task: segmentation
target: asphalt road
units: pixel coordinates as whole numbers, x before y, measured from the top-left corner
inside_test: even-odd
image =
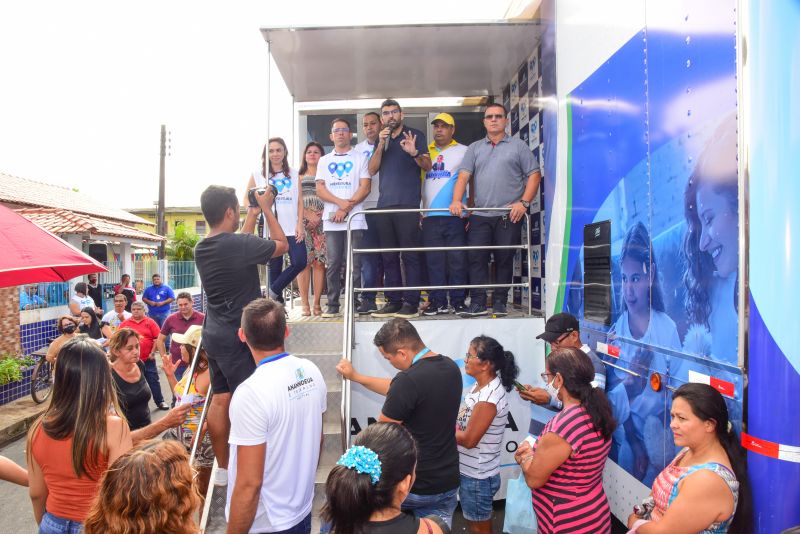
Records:
[[[0,533],[19,534],[38,533],[38,526],[34,519],[27,488],[19,486],[0,480]],[[0,448],[0,455],[7,457],[22,466],[26,465],[25,449],[26,445],[26,436],[22,437]],[[171,397],[168,381],[160,370],[160,383],[163,394],[168,403]],[[166,412],[157,410],[151,400],[151,416],[153,420],[161,419]]]

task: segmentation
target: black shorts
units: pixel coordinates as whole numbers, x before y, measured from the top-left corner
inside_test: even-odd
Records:
[[[256,365],[252,355],[247,345],[242,343],[238,349],[232,352],[227,352],[222,358],[216,357],[210,352],[208,356],[212,393],[233,393],[239,385],[252,375],[256,368]]]

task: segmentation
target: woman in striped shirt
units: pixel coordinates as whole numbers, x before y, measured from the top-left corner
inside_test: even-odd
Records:
[[[598,534],[611,532],[611,519],[609,506],[602,486],[602,473],[611,445],[611,435],[616,425],[611,413],[611,407],[603,391],[591,385],[594,375],[594,369],[589,357],[578,348],[559,348],[550,354],[545,362],[547,371],[541,375],[550,393],[562,402],[564,408],[546,424],[540,437],[532,447],[524,441],[514,456],[522,469],[527,483],[533,490],[533,503],[540,533],[585,533]]]
[[[511,390],[519,372],[512,353],[506,350],[493,338],[486,336],[478,336],[471,341],[465,359],[465,372],[476,380],[476,384],[465,397],[459,412],[456,428],[456,439],[458,446],[461,477],[459,491],[463,514],[469,525],[469,534],[491,534],[492,498],[500,486],[500,452],[509,411],[506,392]]]

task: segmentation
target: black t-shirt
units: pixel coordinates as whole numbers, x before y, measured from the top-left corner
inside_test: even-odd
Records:
[[[87,285],[88,289],[87,294],[90,298],[91,297],[95,304],[95,307],[102,308],[103,294],[102,286],[98,285],[94,287],[88,284]]]
[[[140,360],[137,364],[140,372],[140,377],[138,381],[134,383],[126,382],[112,367],[112,375],[114,379],[121,410],[128,421],[131,430],[136,430],[147,426],[151,423],[149,407],[149,402],[151,398],[151,392],[148,384],[145,378],[145,366]]]
[[[207,310],[203,330],[203,341],[210,357],[220,359],[231,353],[238,353],[242,342],[238,339],[237,332],[240,324],[243,307],[253,300],[261,297],[261,287],[257,265],[266,265],[275,250],[275,241],[262,239],[252,234],[224,233],[206,238],[199,242],[195,249],[195,261],[207,299]]]
[[[438,355],[420,359],[408,369],[397,374],[392,381],[381,412],[388,418],[402,421],[417,442],[419,453],[416,472],[416,480],[411,490],[414,494],[431,495],[451,490],[459,485],[459,459],[455,435],[455,426],[461,399],[462,377],[457,365],[448,357]]]
[[[403,150],[400,144],[406,132],[416,135],[415,146],[421,155],[429,152],[424,133],[416,129],[404,126],[400,134],[389,141],[388,147],[381,157],[379,189],[378,208],[419,208],[421,200],[421,169],[412,156]]]
[[[365,532],[369,534],[416,534],[419,530],[421,519],[411,513],[403,512],[391,519],[383,521],[370,521],[366,523]],[[439,526],[443,533],[449,534],[451,531],[444,522],[437,516],[426,516],[425,519],[429,522],[428,529],[432,526],[430,523],[434,523]]]

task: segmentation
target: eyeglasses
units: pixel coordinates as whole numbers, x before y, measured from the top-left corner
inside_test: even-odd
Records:
[[[336,134],[337,133],[349,133],[349,128],[334,128],[333,130],[332,128],[332,133]]]
[[[540,374],[541,379],[546,383],[549,383],[548,377],[552,376],[556,376],[550,373],[544,372]]]
[[[497,120],[504,119],[506,115],[500,114],[493,114],[489,115],[485,115],[484,118],[486,120],[491,120],[495,119]]]
[[[402,111],[398,109],[393,109],[395,110],[385,110],[381,112],[382,116],[386,116],[387,117],[393,115],[399,115]]]
[[[466,353],[464,358],[465,362],[472,359],[477,359],[478,357],[477,355],[469,354],[471,353]]]
[[[549,344],[553,345],[558,345],[562,343],[569,335],[571,333],[565,333],[560,336],[554,341]]]

